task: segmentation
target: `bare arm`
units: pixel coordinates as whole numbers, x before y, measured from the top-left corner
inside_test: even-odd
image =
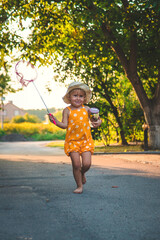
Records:
[[[49,115],[49,118],[52,123],[53,123],[53,118],[56,124],[56,126],[60,127],[58,128],[66,129],[68,125],[68,122],[69,112],[68,108],[66,108],[63,110],[62,117],[62,121],[61,122],[59,121],[58,120],[55,116],[51,115]]]

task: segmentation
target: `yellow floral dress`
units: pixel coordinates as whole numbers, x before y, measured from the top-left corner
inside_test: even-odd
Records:
[[[80,109],[71,110],[70,106],[68,108],[70,112],[68,123],[67,131],[65,140],[64,149],[65,152],[68,157],[69,155],[69,153],[72,152],[79,152],[81,155],[83,152],[90,151],[93,155],[94,149],[94,143],[91,134],[91,132],[89,120],[88,113],[84,106]]]

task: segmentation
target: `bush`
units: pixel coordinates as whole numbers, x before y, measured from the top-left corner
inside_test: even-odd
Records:
[[[39,134],[35,134],[31,136],[32,138],[33,139],[37,141],[42,140],[64,140],[65,138],[65,132],[59,131],[58,131],[54,133]]]
[[[2,129],[0,129],[0,137],[1,137],[5,135],[5,131]]]
[[[16,116],[12,118],[11,123],[21,123],[25,122],[25,120],[23,116]]]
[[[64,140],[66,131],[58,128],[53,124],[33,123],[26,122],[22,123],[8,123],[4,124],[4,130],[6,134],[9,134],[16,133],[24,135],[27,138],[31,138],[35,140]]]
[[[12,118],[11,123],[21,123],[25,122],[36,123],[40,123],[41,121],[38,117],[34,115],[30,115],[27,113],[23,116],[16,116]]]
[[[42,121],[35,115],[29,115],[27,112],[24,116],[25,122],[35,123],[39,123]]]

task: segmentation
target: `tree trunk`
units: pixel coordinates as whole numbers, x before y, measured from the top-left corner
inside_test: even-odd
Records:
[[[160,98],[158,95],[155,99],[154,97],[154,102],[153,99],[149,107],[144,108],[144,110],[146,122],[148,124],[149,128],[148,130],[149,134],[149,147],[153,149],[160,149],[160,106],[159,102],[160,102],[159,98]]]
[[[149,146],[153,149],[160,149],[160,69],[158,69],[158,82],[156,87],[155,94],[152,99],[149,99],[137,72],[137,36],[136,32],[132,31],[130,33],[130,48],[128,52],[128,56],[125,54],[123,49],[114,35],[110,27],[108,22],[107,22],[102,25],[102,30],[104,34],[108,41],[109,39],[111,49],[116,53],[117,57],[121,63],[125,73],[127,77],[131,83],[136,93],[139,100],[139,102],[144,112],[146,123],[148,124],[149,128]],[[125,9],[127,6],[127,1],[124,0],[123,2]]]
[[[136,77],[132,75],[128,75],[128,78],[131,82],[134,88],[136,93],[139,100],[139,102],[144,112],[145,119],[148,126],[149,139],[149,147],[152,149],[160,149],[160,93],[157,89],[155,96],[151,99],[148,99],[147,95],[142,86],[142,84],[138,76],[138,74]]]
[[[151,125],[153,126],[149,126],[149,144],[150,148],[155,149],[160,149],[160,125]]]

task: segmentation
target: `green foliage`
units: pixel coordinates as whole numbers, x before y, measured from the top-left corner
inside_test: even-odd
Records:
[[[0,59],[1,60],[0,69],[0,97],[2,97],[9,92],[13,92],[12,93],[16,91],[10,86],[10,83],[11,79],[8,73],[9,67],[5,61],[4,63],[3,57],[2,59],[2,55]]]
[[[0,96],[4,96],[7,92],[11,90],[10,86],[9,85],[10,78],[9,75],[5,74],[1,73],[3,74],[0,74]]]
[[[37,141],[39,141],[46,140],[44,141],[51,140],[64,140],[65,138],[65,132],[59,131],[58,131],[54,133],[38,134],[40,133],[34,134],[30,137],[33,137],[31,138]]]
[[[27,112],[24,116],[25,122],[36,123],[37,123],[41,122],[39,118],[38,117],[34,115],[29,115]]]
[[[122,79],[124,80],[117,82],[117,86],[119,90],[117,93],[116,103],[118,110],[122,123],[124,132],[126,137],[128,141],[135,141],[142,140],[141,131],[142,133],[142,126],[145,121],[144,116],[144,114],[142,108],[141,108],[134,91],[129,81],[125,78]]]
[[[122,130],[125,135],[125,139],[128,141],[143,141],[143,136],[142,125],[144,122],[144,117],[143,112],[136,97],[135,93],[132,88],[130,82],[124,77],[120,76],[117,80],[110,78],[112,86],[105,89],[105,85],[103,86],[102,84],[97,86],[97,90],[99,87],[99,94],[96,90],[96,96],[94,96],[94,100],[90,103],[90,107],[95,107],[99,108],[100,112],[100,116],[103,121],[102,126],[98,129],[92,129],[92,134],[95,139],[102,139],[106,146],[112,142],[120,142],[120,137],[122,134]],[[109,98],[110,94],[108,94],[108,91],[112,91],[112,99]],[[122,125],[120,129],[120,124]],[[105,100],[108,99],[108,101]]]
[[[65,1],[22,1],[19,5],[17,1],[4,0],[2,4],[1,17],[2,26],[1,39],[5,40],[2,45],[6,51],[14,46],[19,46],[25,56],[28,55],[33,62],[39,61],[42,63],[50,63],[54,60],[60,62],[57,57],[60,53],[63,59],[64,68],[74,67],[74,63],[77,63],[76,67],[79,67],[79,61],[88,62],[95,59],[101,60],[99,63],[105,62],[107,68],[112,66],[110,63],[111,57],[115,62],[118,67],[118,61],[116,55],[112,52],[110,46],[114,47],[119,44],[124,52],[128,60],[130,56],[130,48],[132,33],[136,32],[137,36],[138,52],[138,71],[146,83],[149,77],[154,81],[157,75],[156,71],[159,61],[159,12],[160,4],[156,1],[148,1],[138,0],[125,3],[117,0],[104,2],[102,1]],[[9,29],[9,23],[17,21],[19,29],[22,33],[26,28],[25,21],[30,19],[30,27],[33,31],[27,44],[20,36],[15,33],[8,37],[4,37],[12,33]],[[105,34],[105,25],[113,35],[109,35]]]
[[[55,125],[50,123],[51,124],[33,123],[25,122],[23,123],[5,123],[4,126],[4,130],[5,134],[9,134],[16,133],[24,135],[27,138],[31,138],[34,140],[51,140],[62,139],[62,141],[65,137],[66,130],[59,130]]]
[[[26,111],[28,112],[27,113],[30,115],[34,115],[38,117],[41,121],[45,121],[45,117],[47,113],[46,109],[30,109]],[[56,112],[55,111],[55,108],[51,108],[48,110],[52,113]]]
[[[24,58],[28,58],[34,63],[38,61],[42,64],[56,64],[55,71],[60,73],[56,80],[65,81],[68,77],[72,78],[75,74],[81,80],[89,84],[93,91],[93,99],[92,104],[99,101],[102,105],[100,108],[103,117],[104,115],[104,124],[107,116],[107,122],[103,127],[109,127],[105,135],[109,135],[111,126],[114,126],[116,136],[120,134],[125,142],[124,131],[127,137],[131,135],[131,132],[139,130],[143,117],[135,98],[132,94],[130,86],[123,86],[126,82],[123,77],[125,73],[136,93],[143,109],[149,109],[149,113],[145,114],[147,121],[156,122],[154,110],[159,104],[159,88],[158,79],[159,73],[160,51],[159,43],[160,35],[159,27],[160,25],[160,5],[159,1],[150,0],[148,1],[141,0],[127,1],[112,0],[108,1],[80,1],[76,0],[48,1],[28,1],[30,0],[15,1],[5,0],[2,4],[1,16],[2,28],[0,34],[2,41],[2,47],[6,53],[14,47],[18,47]],[[22,37],[17,35],[18,30],[13,33],[9,28],[9,23],[17,21],[19,28],[19,33],[25,31],[25,20],[30,20],[29,28],[33,30],[26,42]],[[160,115],[160,109],[158,109],[157,120]]]
[[[11,122],[14,123],[23,123],[24,122],[37,123],[41,122],[39,118],[38,117],[34,115],[30,115],[27,113],[23,116],[16,116],[12,118]]]
[[[16,116],[12,118],[11,123],[21,123],[25,122],[25,120],[23,116]]]
[[[9,92],[15,93],[13,92],[15,92],[15,88],[14,90],[10,85],[10,83],[11,79],[8,73],[10,69],[11,65],[9,63],[8,59],[6,59],[7,55],[5,51],[6,45],[3,46],[3,44],[7,44],[6,43],[3,38],[2,40],[0,37],[0,43],[1,43],[0,46],[0,97],[5,97],[3,96]],[[3,31],[0,31],[0,35],[1,37],[1,34]],[[1,30],[1,26],[0,29]]]
[[[120,145],[116,144],[118,145],[104,146],[106,147],[102,146],[96,146],[95,148],[95,152],[101,152],[105,153],[103,152],[110,153],[117,153],[132,152],[140,152],[144,151],[142,147],[143,146],[139,144],[135,145],[130,145],[126,146]]]
[[[2,129],[0,129],[0,137],[1,137],[5,135],[5,131]]]

